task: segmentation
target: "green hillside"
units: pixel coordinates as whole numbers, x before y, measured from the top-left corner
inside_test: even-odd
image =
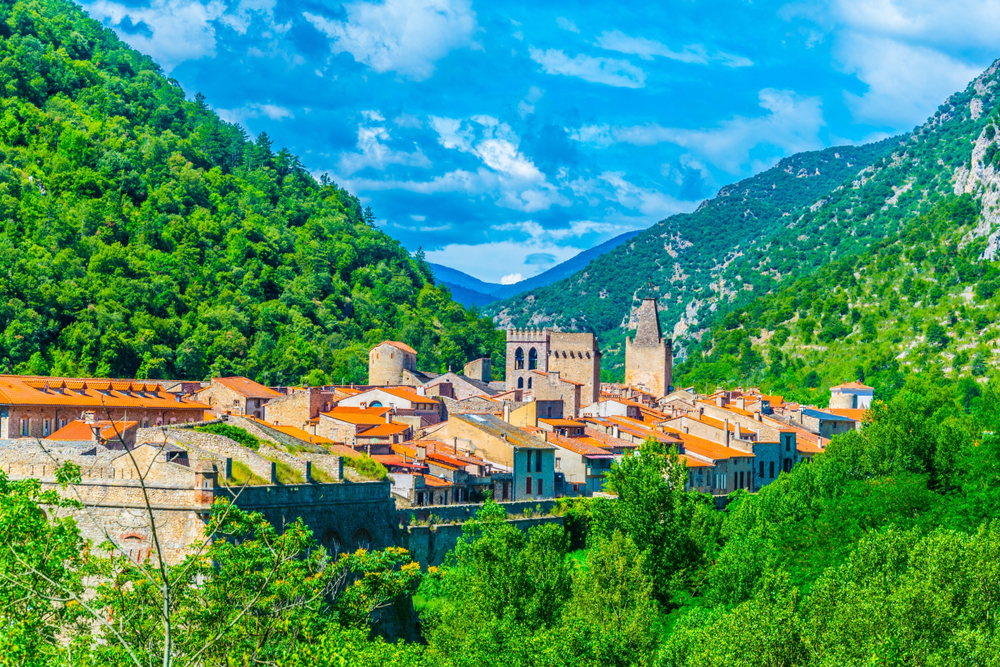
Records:
[[[757,383],[773,391],[810,401],[824,402],[830,386],[854,377],[874,386],[880,395],[892,395],[911,374],[957,382],[969,399],[978,393],[976,378],[983,378],[995,365],[995,352],[1000,333],[1000,269],[994,263],[978,261],[987,240],[983,238],[970,240],[980,221],[977,201],[968,194],[944,198],[928,212],[907,220],[900,233],[874,243],[870,250],[829,263],[811,276],[800,278],[775,293],[726,314],[677,370],[677,383],[713,387],[717,384]]]
[[[867,251],[884,238],[892,238],[912,217],[928,210],[935,202],[974,181],[969,189],[978,202],[989,189],[993,172],[983,181],[987,167],[998,159],[994,136],[982,135],[998,105],[992,91],[997,79],[995,66],[946,101],[929,121],[909,134],[858,148],[838,148],[793,156],[772,169],[726,189],[693,214],[672,216],[639,235],[632,244],[608,253],[571,278],[531,294],[488,307],[499,323],[545,323],[595,330],[610,351],[608,367],[623,363],[620,342],[627,331],[629,314],[652,281],[668,331],[672,329],[681,353],[699,340],[727,312],[778,290],[834,260]],[[990,215],[970,235],[977,238],[991,234],[994,219]],[[974,148],[978,152],[976,173],[970,176]]]
[[[294,383],[311,372],[313,381],[365,381],[368,345],[385,338],[401,339],[419,350],[422,369],[439,370],[503,350],[490,322],[454,303],[446,290],[435,285],[428,266],[371,225],[374,216],[352,195],[330,182],[317,182],[292,153],[274,149],[265,133],[251,140],[240,127],[221,121],[199,94],[193,101],[149,58],[137,53],[67,0],[0,1],[0,267],[0,372],[201,379],[211,375],[242,374],[271,383]]]

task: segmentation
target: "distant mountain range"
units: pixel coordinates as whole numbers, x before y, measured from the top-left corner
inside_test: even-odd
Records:
[[[594,259],[616,248],[639,234],[643,230],[632,230],[615,237],[604,243],[582,252],[542,273],[513,284],[507,285],[482,281],[461,271],[443,265],[429,263],[438,282],[449,288],[454,299],[463,305],[481,307],[501,299],[505,299],[530,290],[537,289],[566,278],[583,269]]]

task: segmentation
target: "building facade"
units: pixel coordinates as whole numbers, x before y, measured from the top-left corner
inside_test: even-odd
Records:
[[[558,372],[563,379],[579,383],[581,387],[580,407],[584,407],[600,399],[600,384],[601,354],[594,335],[590,333],[561,332],[550,329],[518,329],[512,328],[507,330],[506,387],[508,391],[518,389],[530,391],[537,379],[533,371]]]
[[[394,341],[385,341],[369,350],[369,384],[377,386],[387,386],[404,384],[403,377],[405,372],[415,373],[417,364],[417,354],[416,350],[402,342]]]

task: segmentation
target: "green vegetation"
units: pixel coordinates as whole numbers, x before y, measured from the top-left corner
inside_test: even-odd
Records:
[[[976,200],[966,195],[945,197],[928,211],[905,222],[899,233],[874,243],[870,250],[831,262],[811,276],[798,279],[772,295],[756,299],[745,307],[729,311],[675,371],[678,385],[710,388],[747,382],[793,399],[825,404],[829,387],[847,379],[858,379],[876,388],[876,396],[892,397],[912,373],[959,382],[965,407],[979,392],[979,380],[994,363],[992,343],[1000,333],[994,323],[1000,321],[1000,270],[993,263],[977,261],[986,240],[967,241],[979,222]]]
[[[384,465],[366,455],[362,454],[355,457],[346,456],[342,458],[345,467],[350,468],[360,476],[370,479],[380,481],[386,479],[388,472]]]
[[[233,460],[231,464],[232,466],[232,477],[227,479],[223,480],[228,486],[242,486],[246,485],[253,486],[270,484],[270,481],[259,476],[253,473],[251,469],[239,461]]]
[[[336,477],[336,476],[317,466],[313,465],[311,468],[311,476],[314,481],[320,483],[336,483],[342,481]]]
[[[445,289],[435,285],[426,263],[372,226],[373,214],[348,193],[329,181],[316,182],[294,154],[274,148],[265,133],[251,140],[240,127],[221,121],[199,94],[193,101],[148,58],[133,50],[67,0],[0,0],[0,263],[4,268],[0,289],[0,371],[57,375],[203,379],[210,376],[243,375],[269,383],[366,381],[368,347],[386,338],[405,341],[419,351],[421,368],[439,372],[478,356],[491,356],[501,369],[502,338],[488,321],[454,303]]]
[[[260,440],[245,429],[228,424],[222,423],[213,423],[195,427],[195,431],[223,436],[240,444],[257,451],[260,445]]]
[[[275,473],[278,484],[303,484],[305,481],[303,474],[289,465],[276,458],[264,456],[265,459],[275,464]]]

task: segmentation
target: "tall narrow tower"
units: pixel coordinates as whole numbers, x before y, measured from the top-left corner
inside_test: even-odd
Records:
[[[672,341],[662,337],[658,316],[657,301],[653,298],[645,298],[636,313],[637,325],[636,334],[633,340],[626,339],[626,353],[625,384],[648,391],[658,397],[666,395],[669,391],[672,380]]]

